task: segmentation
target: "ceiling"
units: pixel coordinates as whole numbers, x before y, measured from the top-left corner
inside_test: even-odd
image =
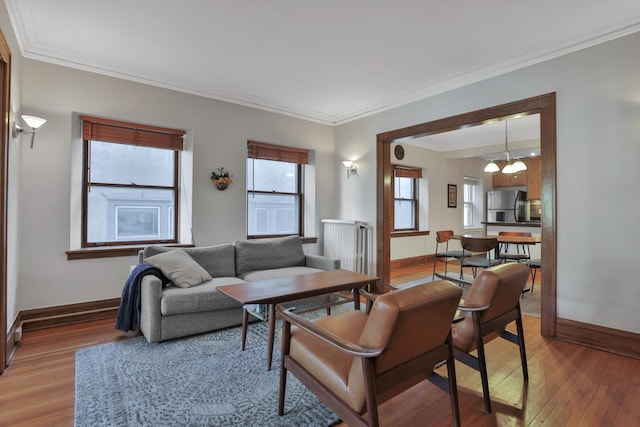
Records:
[[[540,114],[518,115],[505,119],[492,121],[489,123],[407,140],[406,143],[434,151],[452,153],[451,156],[460,158],[469,157],[478,157],[488,160],[506,160],[505,153],[507,147],[511,158],[527,157],[540,155]]]
[[[312,1],[288,0],[184,0],[5,0],[23,57],[53,63],[333,125],[343,123],[562,55],[640,30],[640,3],[636,0],[551,0],[525,1],[489,0],[460,0],[453,2],[430,0],[334,0]]]

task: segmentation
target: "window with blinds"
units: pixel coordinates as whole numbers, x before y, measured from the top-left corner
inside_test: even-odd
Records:
[[[247,238],[253,238],[282,236],[291,235],[303,235],[303,181],[304,165],[308,163],[308,150],[270,144],[253,141],[248,141],[247,168]]]
[[[184,131],[86,116],[81,116],[82,124],[83,154],[82,243],[82,247],[116,246],[133,244],[176,243],[179,220],[178,186],[179,158],[183,145]]]
[[[394,231],[409,231],[418,230],[419,221],[418,182],[422,177],[422,170],[417,168],[412,168],[404,166],[394,166],[393,182],[394,188]]]

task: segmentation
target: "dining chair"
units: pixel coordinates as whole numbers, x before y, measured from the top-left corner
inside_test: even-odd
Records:
[[[531,271],[532,282],[530,290],[531,293],[533,293],[537,271],[539,269],[541,269],[541,259],[534,259],[536,260],[531,260],[527,261],[527,265],[530,267]]]
[[[378,405],[426,379],[449,393],[454,425],[460,426],[459,409],[451,330],[451,323],[463,291],[448,280],[438,280],[396,291],[378,295],[373,303],[369,314],[355,310],[311,320],[306,319],[280,305],[276,308],[283,320],[281,335],[281,363],[278,414],[283,415],[286,390],[287,372],[290,372],[349,426],[379,426]],[[448,379],[439,375],[434,369],[446,360]]]
[[[499,243],[499,257],[501,260],[508,261],[525,262],[530,259],[530,252],[528,244],[510,243]],[[523,232],[501,231],[497,235],[502,236],[530,237],[532,236],[531,232]],[[510,251],[510,247],[513,249]],[[515,253],[513,250],[515,247]]]
[[[529,276],[529,269],[525,264],[512,262],[494,266],[481,271],[475,279],[466,296],[463,304],[457,308],[464,314],[460,322],[454,324],[452,332],[455,358],[471,368],[480,371],[483,392],[485,412],[491,413],[491,405],[486,362],[485,344],[498,337],[503,338],[519,346],[521,362],[524,380],[528,382],[528,374],[526,354],[520,304],[520,298],[526,286],[526,282]],[[506,326],[515,320],[517,334],[507,330]],[[471,354],[476,349],[477,357]]]
[[[455,234],[452,230],[442,230],[436,232],[436,248],[434,258],[433,272],[432,276],[432,280],[435,279],[436,273],[436,267],[438,258],[444,258],[445,264],[444,274],[446,277],[448,264],[447,260],[450,258],[455,258],[459,262],[463,255],[463,250],[449,250],[449,242]],[[439,245],[443,244],[445,245],[444,251],[438,253]]]
[[[478,268],[487,268],[501,263],[501,259],[491,258],[492,253],[498,245],[497,237],[475,237],[461,236],[461,245],[464,251],[463,255],[460,259],[461,270],[460,273],[460,279],[463,279],[463,271],[464,267],[471,267],[473,276],[475,279]]]

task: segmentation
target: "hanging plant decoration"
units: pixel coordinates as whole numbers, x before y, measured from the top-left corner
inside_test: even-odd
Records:
[[[225,170],[224,167],[215,169],[217,170],[211,173],[211,179],[212,183],[216,186],[218,190],[224,190],[229,187],[229,185],[233,182],[232,178],[233,176],[230,172]]]

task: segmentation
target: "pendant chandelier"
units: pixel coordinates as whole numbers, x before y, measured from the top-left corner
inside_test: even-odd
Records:
[[[519,172],[527,169],[526,165],[522,160],[516,159],[512,164],[510,153],[508,149],[508,122],[509,121],[505,120],[505,149],[504,153],[506,157],[507,163],[502,169],[502,173],[507,174],[511,174]],[[492,160],[484,167],[484,172],[494,173],[500,171],[500,168],[496,162]]]

